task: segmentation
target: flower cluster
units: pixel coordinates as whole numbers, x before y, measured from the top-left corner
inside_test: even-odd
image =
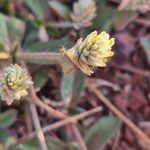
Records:
[[[110,38],[109,34],[105,32],[101,32],[100,34],[97,34],[97,31],[94,31],[83,40],[81,37],[77,42],[71,49],[67,50],[62,50],[61,55],[62,53],[62,60],[66,60],[64,65],[63,63],[62,66],[64,68],[64,66],[68,65],[69,59],[70,59],[73,64],[74,64],[72,68],[70,66],[70,71],[69,71],[66,66],[64,70],[65,73],[69,73],[74,67],[75,66],[77,67],[86,74],[90,76],[93,72],[95,67],[105,67],[108,60],[110,58],[114,55],[114,52],[112,52],[112,47],[114,44],[115,43],[114,38]]]
[[[0,75],[0,93],[1,99],[7,103],[9,106],[13,101],[14,99],[18,100],[22,97],[28,95],[27,89],[31,86],[32,86],[33,82],[31,81],[31,77],[29,77],[27,71],[18,65],[16,63],[15,65],[11,65],[8,67],[4,68]]]
[[[127,4],[126,10],[136,11],[145,12],[150,11],[150,0],[131,0],[130,2],[129,0],[128,6]]]
[[[86,0],[86,3],[85,0],[79,0],[78,2],[74,3],[73,8],[73,14],[72,12],[71,17],[73,21],[75,24],[75,28],[86,27],[91,25],[92,24],[91,20],[92,21],[96,15],[96,5],[94,0]]]

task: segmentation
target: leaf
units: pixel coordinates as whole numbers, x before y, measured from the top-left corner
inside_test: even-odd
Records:
[[[49,1],[48,3],[53,10],[60,16],[63,18],[67,19],[70,18],[70,14],[71,12],[69,8],[67,6],[60,2],[56,1]]]
[[[141,44],[145,50],[146,52],[149,63],[150,63],[150,38],[144,37],[143,36],[140,40]]]
[[[20,144],[19,144],[18,148],[21,150],[38,150],[40,146],[37,139],[35,138],[27,140]]]
[[[67,49],[71,47],[72,45],[73,47],[73,43],[71,41],[63,40],[50,40],[52,41],[42,42],[37,43],[30,47],[29,47],[24,51],[33,52],[49,52],[47,51],[52,52],[59,52],[59,51],[61,47],[65,47]]]
[[[0,129],[8,128],[10,126],[15,122],[17,115],[17,114],[16,110],[12,110],[14,109],[10,110],[9,110],[1,114],[0,115]]]
[[[60,91],[62,99],[65,100],[69,98],[72,98],[73,89],[73,85],[75,72],[73,71],[68,75],[63,75],[61,83],[61,86]]]
[[[20,20],[13,17],[9,17],[5,15],[1,14],[0,15],[0,27],[1,25],[0,34],[0,42],[3,43],[9,47],[13,47],[14,42],[20,42],[23,36],[23,35],[25,28],[25,24],[21,21]]]
[[[93,125],[85,135],[85,140],[89,148],[89,150],[93,150],[93,144],[94,146],[94,150],[99,150],[102,145],[106,143],[109,139],[113,137],[119,129],[121,124],[120,120],[117,118],[113,116],[109,117],[104,117],[102,118]]]
[[[0,130],[0,143],[5,143],[5,141],[8,140],[6,139],[10,137],[10,135],[8,131],[6,130]]]
[[[35,87],[38,88],[42,88],[44,86],[48,79],[45,72],[41,71],[37,73],[36,74],[33,80],[34,84]]]
[[[73,99],[77,100],[80,99],[82,93],[84,88],[85,79],[85,75],[79,70],[76,70],[75,75],[75,80],[73,90]]]
[[[39,20],[44,20],[45,13],[46,15],[48,12],[47,0],[23,0],[25,3],[31,10],[36,16]]]
[[[3,51],[9,52],[9,50],[10,50],[8,46],[3,43],[0,42],[0,51],[5,52]]]
[[[36,44],[33,45],[33,46],[26,48],[26,50],[24,51],[30,52],[28,51],[33,52],[60,52],[58,51],[62,48],[61,47],[65,46],[66,49],[71,48],[69,47],[73,46],[73,43],[69,41],[63,40],[50,40],[52,41],[44,42],[40,42]],[[58,62],[54,60],[47,60],[43,59],[39,60],[39,59],[37,60],[33,58],[32,60],[26,62],[30,63],[43,64],[54,64]]]
[[[10,0],[0,0],[0,7],[6,7],[8,3]]]
[[[72,144],[67,144],[57,140],[53,138],[49,138],[51,137],[47,138],[46,139],[47,146],[49,150],[77,150],[77,148]],[[38,150],[40,146],[37,139],[35,138],[27,140],[20,144],[19,144],[18,148],[21,150]]]
[[[101,30],[110,31],[112,27],[113,23],[113,20],[116,19],[117,14],[120,13],[117,9],[111,8],[113,7],[107,6],[107,5],[105,0],[97,0],[97,2],[96,2],[98,7],[97,14],[96,18],[94,19],[93,26],[96,26],[97,28],[101,27]]]
[[[31,32],[27,34],[25,40],[24,38],[23,48],[25,48],[25,49],[31,45],[33,45],[33,43],[35,43],[38,39],[38,32],[33,30],[34,31],[29,31]]]

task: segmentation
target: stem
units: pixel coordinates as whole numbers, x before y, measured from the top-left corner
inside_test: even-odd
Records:
[[[129,127],[131,127],[129,128],[133,130],[132,131],[136,133],[136,135],[144,141],[149,145],[150,145],[150,138],[137,126],[129,119],[116,107],[112,104],[110,100],[105,97],[97,88],[94,87],[96,86],[89,84],[91,83],[87,83],[87,85],[88,89],[92,92],[98,97],[100,101],[104,103],[115,115],[119,118]]]
[[[31,92],[30,95],[32,99],[32,102],[36,104],[38,106],[42,108],[48,112],[49,114],[55,118],[63,119],[67,117],[65,114],[57,110],[56,110],[53,108],[49,106],[44,103],[38,98],[34,89],[35,88],[31,88],[30,91]]]
[[[34,52],[36,53],[32,52],[19,52],[16,54],[16,58],[18,59],[25,60],[41,59],[44,60],[42,59],[49,60],[54,60],[59,61],[60,59],[60,53],[50,52]]]
[[[51,27],[64,28],[72,28],[77,24],[70,22],[55,22],[47,24],[46,25],[46,26]]]
[[[40,145],[41,150],[48,150],[45,139],[43,132],[41,131],[41,127],[39,119],[35,105],[31,103],[30,106],[31,113],[32,115],[33,123],[37,133],[37,135]]]
[[[48,131],[56,130],[56,129],[66,125],[73,122],[74,120],[78,121],[83,119],[89,116],[102,111],[102,107],[97,107],[95,108],[80,114],[70,117],[65,118],[65,119],[52,124],[45,127],[40,130],[44,133]],[[27,136],[20,138],[19,142],[23,141],[27,139],[33,138],[36,134],[36,132],[33,132],[27,135]]]
[[[55,118],[63,119],[67,117],[64,113],[61,112],[56,110],[49,106],[44,103],[37,97],[36,92],[33,86],[32,88],[31,86],[30,90],[30,94],[28,98],[28,99],[30,102],[32,98],[32,103],[36,104],[37,106],[41,107],[49,113],[51,113],[49,114]],[[27,69],[25,70],[27,70],[29,75],[30,75],[29,72],[28,68],[24,62],[23,60],[22,62],[21,62],[23,67]]]
[[[74,124],[71,125],[71,126],[73,133],[75,136],[80,146],[80,149],[83,150],[88,150],[88,149],[79,131],[76,125]]]

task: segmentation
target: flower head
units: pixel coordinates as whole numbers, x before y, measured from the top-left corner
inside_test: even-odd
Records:
[[[74,3],[73,8],[73,14],[72,12],[71,17],[75,24],[75,28],[86,27],[91,25],[92,24],[91,20],[92,21],[96,15],[96,5],[94,0],[86,0],[86,3],[85,0],[79,0],[78,2]]]
[[[66,51],[64,50],[62,50],[62,60],[66,60],[64,65],[61,66],[65,66],[68,64],[69,58],[74,65],[72,68],[73,70],[73,67],[76,66],[81,70],[88,75],[91,75],[96,67],[105,67],[108,60],[110,58],[114,55],[114,52],[111,51],[114,44],[115,43],[114,38],[111,38],[110,40],[109,34],[105,32],[101,32],[100,34],[97,34],[97,31],[94,31],[83,40],[82,38],[78,40],[76,44],[70,49]],[[66,67],[63,70],[66,72],[64,73],[69,73],[69,70],[67,70]],[[71,71],[71,67],[70,69]]]
[[[2,100],[6,101],[9,106],[13,101],[14,99],[19,100],[21,97],[29,95],[28,94],[27,89],[34,83],[31,81],[31,77],[29,77],[27,71],[18,65],[16,63],[15,65],[11,65],[8,67],[4,68],[4,69],[0,75],[0,95]]]

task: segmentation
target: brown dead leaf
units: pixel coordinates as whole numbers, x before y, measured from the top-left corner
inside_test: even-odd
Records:
[[[136,110],[140,109],[141,107],[147,103],[146,97],[145,96],[142,91],[139,87],[136,87],[132,92],[132,93],[129,97],[128,99],[129,103],[129,108],[135,111]]]
[[[133,143],[135,139],[134,136],[133,132],[128,128],[126,128],[125,131],[124,137],[126,141],[130,143],[131,145]]]
[[[125,96],[123,92],[119,94],[115,97],[115,101],[114,99],[116,105],[121,111],[125,112],[126,111],[128,106],[128,102],[125,98]]]

